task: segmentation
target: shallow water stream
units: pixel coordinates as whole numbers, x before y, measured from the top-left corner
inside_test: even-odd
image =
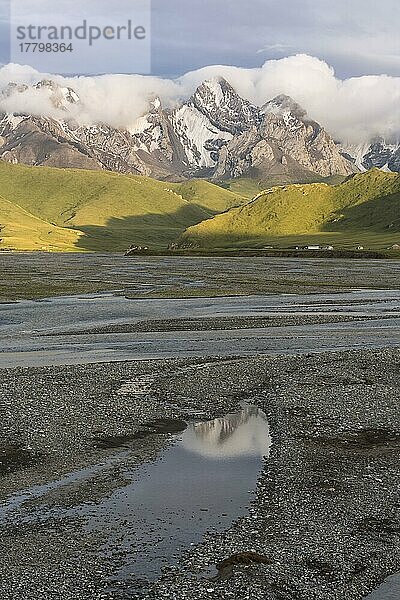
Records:
[[[364,599],[366,600],[400,600],[400,573],[388,577],[374,592],[373,592]]]
[[[377,348],[400,345],[400,315],[399,292],[388,290],[355,290],[350,292],[328,294],[256,296],[239,297],[142,300],[131,300],[111,294],[53,298],[42,302],[22,301],[15,305],[0,305],[0,367],[60,365],[116,361],[202,356],[242,356],[260,354],[291,354],[363,348]],[[300,324],[276,327],[222,330],[186,330],[156,331],[94,334],[92,330],[100,327],[174,320],[193,318],[206,319],[245,317],[291,317],[298,317]],[[301,317],[350,317],[360,319],[352,322],[302,324]]]

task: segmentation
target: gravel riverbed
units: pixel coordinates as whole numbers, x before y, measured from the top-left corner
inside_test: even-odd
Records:
[[[361,600],[389,575],[400,570],[400,515],[399,476],[400,426],[400,350],[376,350],[291,356],[218,359],[168,360],[60,367],[4,369],[0,371],[0,555],[0,597],[4,600],[88,600],[137,598],[191,600],[206,598],[330,600]],[[125,471],[145,461],[154,461],[172,441],[182,421],[211,419],[236,410],[243,401],[257,406],[268,416],[272,438],[271,454],[264,464],[250,510],[221,534],[210,531],[200,545],[192,546],[175,567],[167,568],[159,579],[142,586],[141,591],[133,591],[122,578],[110,589],[108,577],[115,573],[124,557],[117,550],[106,555],[99,550],[104,540],[83,528],[80,518],[58,518],[56,508],[97,502],[125,484]],[[38,492],[38,486],[59,480],[63,483]],[[61,478],[86,469],[85,477]],[[20,490],[31,490],[21,502]]]

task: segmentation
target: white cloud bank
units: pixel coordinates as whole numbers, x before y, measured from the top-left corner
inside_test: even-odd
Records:
[[[10,81],[32,84],[43,78],[50,78],[73,88],[79,95],[83,105],[74,116],[82,123],[104,122],[117,127],[129,127],[149,108],[149,102],[158,95],[166,107],[171,107],[190,96],[198,85],[206,79],[217,75],[224,76],[242,96],[259,105],[282,93],[291,96],[308,111],[309,116],[319,122],[338,140],[354,143],[366,142],[378,134],[389,140],[400,136],[400,78],[385,75],[356,77],[344,80],[338,79],[330,66],[317,58],[302,54],[276,60],[269,60],[260,68],[247,69],[227,66],[209,66],[186,74],[174,80],[138,75],[110,75],[69,78],[39,73],[31,68],[13,64],[0,68],[0,88],[5,87]],[[11,112],[29,112],[40,115],[57,116],[44,90],[38,90],[16,95],[0,102],[0,110]]]

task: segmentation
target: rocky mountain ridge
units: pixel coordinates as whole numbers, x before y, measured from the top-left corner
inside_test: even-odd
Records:
[[[389,172],[400,172],[400,140],[388,143],[381,137],[377,137],[369,143],[356,145],[342,145],[340,148],[342,155],[352,161],[360,171],[366,171],[372,168],[377,168]]]
[[[105,170],[151,176],[159,179],[176,180],[197,177],[221,180],[244,176],[263,178],[280,177],[289,181],[305,181],[337,175],[346,176],[358,171],[360,167],[352,155],[336,145],[333,139],[321,125],[308,118],[306,111],[288,96],[278,96],[260,108],[242,98],[225,79],[217,77],[201,84],[189,100],[173,109],[163,109],[160,99],[154,98],[147,113],[138,119],[129,130],[117,129],[105,124],[85,126],[77,123],[70,108],[83,104],[76,91],[48,80],[38,82],[34,87],[47,95],[61,117],[45,117],[5,112],[0,115],[0,159],[13,163]],[[10,83],[1,93],[0,101],[6,98],[9,106],[13,95],[27,93],[28,86]]]

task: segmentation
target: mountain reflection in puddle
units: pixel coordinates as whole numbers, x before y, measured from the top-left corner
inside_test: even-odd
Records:
[[[86,528],[91,532],[101,531],[108,541],[103,549],[106,555],[117,557],[120,566],[115,572],[110,583],[123,581],[131,592],[137,591],[138,580],[152,580],[159,576],[164,565],[179,565],[179,556],[193,544],[199,542],[207,531],[218,532],[228,528],[234,520],[246,513],[262,466],[263,457],[268,455],[271,441],[266,416],[255,407],[245,406],[242,411],[208,422],[190,424],[184,432],[175,437],[176,443],[165,450],[158,461],[144,465],[132,473],[132,483],[114,492],[112,496],[95,505],[79,506],[79,515],[87,518]]]
[[[182,436],[181,444],[185,449],[209,458],[220,459],[225,459],[243,456],[268,456],[271,442],[268,423],[264,414],[257,408],[253,406],[246,406],[241,412],[233,414],[207,422],[196,424],[191,424]]]

